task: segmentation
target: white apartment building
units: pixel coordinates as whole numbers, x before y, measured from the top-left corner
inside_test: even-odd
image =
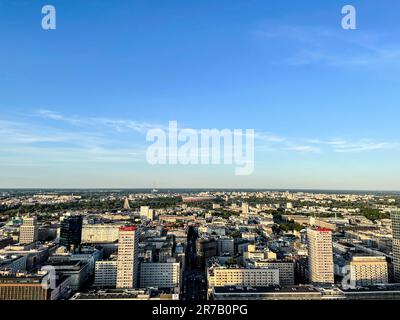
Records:
[[[95,268],[95,275],[94,286],[99,287],[114,288],[116,287],[117,279],[117,261],[115,260],[110,260],[108,261],[96,261]]]
[[[357,286],[367,286],[380,284],[384,284],[388,283],[388,266],[385,256],[354,256],[350,264],[350,278],[351,282]]]
[[[170,288],[175,289],[176,294],[179,291],[181,280],[180,263],[175,262],[165,263],[142,263],[140,269],[140,287],[145,288],[149,287],[162,288]]]
[[[117,261],[117,289],[131,289],[137,287],[138,263],[138,243],[139,233],[137,227],[133,226],[127,226],[119,228],[118,254]]]
[[[23,218],[23,223],[20,227],[19,243],[22,244],[29,244],[37,241],[38,239],[38,231],[37,218],[35,217],[27,217]]]
[[[86,243],[113,242],[117,241],[119,236],[119,228],[123,225],[119,224],[84,224],[82,228],[82,242]]]
[[[313,229],[308,227],[307,232],[308,254],[309,275],[310,279],[311,284],[324,285],[334,284],[334,271],[333,254],[332,233],[330,229],[318,228]]]
[[[265,286],[279,285],[279,270],[275,269],[255,268],[247,269],[249,268],[237,268],[215,267],[208,268],[207,278],[208,276],[208,285],[209,289],[214,287],[233,286],[252,286],[256,287]]]

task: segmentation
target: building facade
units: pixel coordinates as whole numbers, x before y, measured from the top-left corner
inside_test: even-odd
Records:
[[[140,269],[140,287],[143,288],[151,287],[160,288],[168,288],[175,289],[175,292],[179,292],[180,284],[180,274],[181,276],[180,267],[180,263],[174,262],[176,263],[142,263]]]
[[[83,220],[81,216],[65,216],[61,222],[60,227],[60,245],[65,247],[69,250],[80,245],[81,243],[82,228],[82,224]]]
[[[37,218],[35,217],[26,217],[23,219],[23,223],[20,228],[19,243],[22,244],[29,244],[37,241],[38,239],[38,231]]]
[[[330,285],[334,283],[334,271],[333,254],[332,233],[330,229],[318,228],[308,228],[307,231],[308,257],[309,275],[309,279],[312,284],[321,285]]]
[[[119,228],[118,256],[117,261],[117,288],[122,289],[129,289],[137,287],[138,269],[138,241],[139,235],[137,227],[133,226],[128,226]]]
[[[354,256],[350,264],[350,279],[357,287],[377,285],[378,284],[388,284],[388,265],[385,256]]]

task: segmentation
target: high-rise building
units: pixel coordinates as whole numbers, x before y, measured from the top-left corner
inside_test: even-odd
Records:
[[[136,288],[137,284],[138,272],[138,240],[139,236],[137,227],[133,226],[126,226],[120,228],[119,233],[118,252],[117,265],[117,288],[122,289],[127,289]]]
[[[29,244],[37,241],[38,239],[38,231],[37,218],[35,217],[27,217],[23,218],[23,223],[20,228],[19,243],[22,244]]]
[[[60,229],[60,245],[65,247],[69,250],[78,246],[81,244],[82,224],[83,220],[81,216],[65,216],[61,222]]]
[[[321,285],[328,285],[334,283],[334,272],[333,253],[332,232],[330,229],[318,228],[308,228],[307,231],[308,253],[309,279],[312,284]]]
[[[393,242],[392,243],[393,253],[393,257],[394,277],[396,282],[400,284],[400,211],[396,211],[391,213],[392,229]]]
[[[388,267],[386,259],[384,256],[354,256],[350,264],[350,278],[351,282],[355,284],[355,286],[370,286],[380,284],[388,284]]]

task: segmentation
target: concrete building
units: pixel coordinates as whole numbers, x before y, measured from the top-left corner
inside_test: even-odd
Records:
[[[115,288],[117,283],[117,260],[109,260],[105,261],[96,261],[95,270],[95,276],[94,285],[95,287],[108,288]]]
[[[245,202],[243,202],[242,205],[242,215],[248,215],[249,213],[249,204]]]
[[[234,255],[234,239],[231,237],[219,237],[217,241],[217,254],[221,256],[225,254],[228,254],[232,256]]]
[[[37,274],[18,273],[14,273],[7,271],[0,271],[0,300],[56,300],[67,296],[69,291],[69,277],[65,277],[65,276],[57,278],[52,289],[50,285],[50,277],[47,276],[47,272],[41,272]]]
[[[118,252],[117,265],[117,289],[129,289],[136,288],[137,284],[138,272],[138,241],[139,235],[137,227],[133,226],[126,226],[120,228],[119,233]]]
[[[69,250],[77,247],[81,242],[82,228],[82,224],[83,220],[81,216],[65,216],[62,220],[60,226],[60,245],[65,247]]]
[[[37,241],[38,239],[38,231],[37,218],[35,217],[27,217],[23,218],[23,223],[20,228],[19,243],[22,244],[29,244]]]
[[[95,243],[114,242],[118,240],[119,234],[119,228],[123,225],[119,224],[84,224],[82,228],[82,243]]]
[[[143,219],[150,220],[154,220],[154,211],[152,208],[151,210],[149,206],[141,206],[140,209],[140,217]]]
[[[308,227],[307,232],[308,254],[309,276],[310,283],[318,285],[330,285],[334,283],[334,271],[333,254],[332,233],[330,229],[318,228],[313,229]]]
[[[140,270],[140,287],[144,288],[146,287],[165,288],[169,288],[174,290],[174,292],[179,293],[181,280],[180,263],[174,262],[166,263],[142,263]]]
[[[372,286],[379,284],[388,284],[388,265],[385,257],[381,256],[354,256],[350,264],[350,277],[351,283],[354,283],[356,287]]]
[[[254,262],[254,266],[257,268],[262,268],[275,269],[279,270],[279,285],[282,286],[293,286],[295,282],[294,275],[294,262],[292,261],[280,260],[260,260]]]
[[[266,286],[279,285],[279,270],[275,269],[255,268],[231,268],[223,267],[217,266],[219,267],[209,267],[207,274],[208,285],[209,289],[216,287],[231,286],[250,286],[259,287]]]

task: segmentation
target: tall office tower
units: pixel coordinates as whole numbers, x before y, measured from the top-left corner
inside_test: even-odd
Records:
[[[330,229],[320,228],[308,228],[307,231],[308,253],[309,277],[312,284],[321,285],[328,285],[334,283],[334,275],[333,252],[332,233]]]
[[[19,243],[22,244],[29,244],[34,242],[38,240],[38,231],[37,218],[35,217],[27,217],[23,218],[23,223],[20,228]]]
[[[393,242],[393,260],[394,274],[395,282],[400,283],[400,211],[396,211],[391,213],[392,228]]]
[[[119,235],[118,250],[117,267],[117,288],[121,289],[125,288],[126,289],[136,288],[138,275],[138,241],[139,235],[137,227],[133,226],[126,226],[120,228]]]
[[[59,242],[61,246],[65,246],[69,250],[73,249],[81,244],[82,224],[83,220],[81,216],[65,216],[61,222],[60,229],[60,242]]]

